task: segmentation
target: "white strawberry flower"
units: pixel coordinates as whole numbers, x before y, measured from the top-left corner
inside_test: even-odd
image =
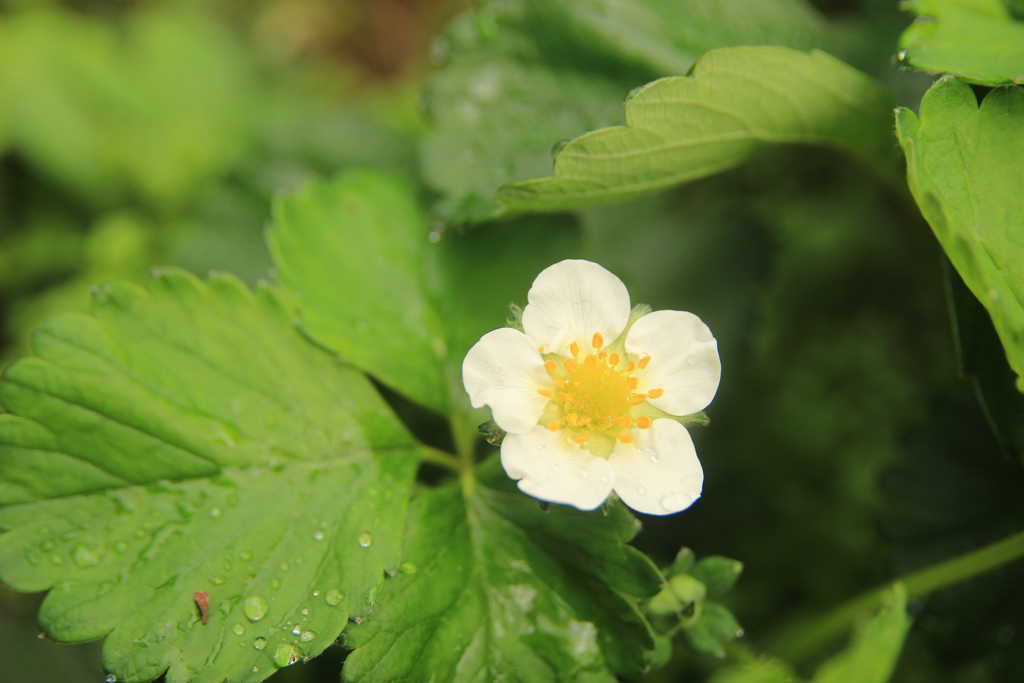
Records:
[[[507,327],[487,333],[470,349],[463,363],[463,382],[474,407],[490,406],[495,423],[507,433],[501,446],[501,463],[523,492],[540,499],[591,510],[601,505],[614,490],[625,504],[640,512],[662,516],[688,508],[702,493],[703,471],[683,421],[709,404],[718,389],[721,370],[717,343],[707,326],[694,314],[679,311],[635,312],[631,315],[629,295],[621,280],[598,264],[581,260],[565,260],[542,271],[533,283],[522,316],[522,331]]]

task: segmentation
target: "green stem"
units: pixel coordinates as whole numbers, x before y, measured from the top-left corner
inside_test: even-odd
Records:
[[[799,663],[848,631],[854,623],[869,616],[882,607],[882,596],[891,589],[892,584],[887,584],[844,603],[830,612],[785,631],[768,649],[791,663]],[[908,599],[914,599],[994,569],[1008,562],[1024,556],[1024,532],[1020,532],[985,547],[945,561],[910,574],[898,580],[906,587]]]
[[[460,460],[454,456],[446,452],[422,444],[419,448],[419,455],[423,461],[446,468],[458,473],[462,471],[462,464]]]

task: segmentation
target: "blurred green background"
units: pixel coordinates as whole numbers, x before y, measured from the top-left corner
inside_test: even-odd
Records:
[[[997,440],[969,382],[961,377],[946,292],[961,287],[908,194],[834,153],[782,146],[737,169],[661,195],[598,210],[520,221],[582,236],[584,254],[624,278],[635,301],[696,312],[719,338],[725,374],[709,427],[694,434],[707,476],[704,499],[681,516],[647,519],[636,544],[665,565],[681,546],[740,559],[747,567],[730,603],[755,651],[767,648],[784,626],[906,572],[996,539],[1024,523],[1023,474],[1010,444]],[[86,309],[89,285],[112,279],[143,280],[153,265],[180,265],[204,276],[210,269],[231,271],[250,283],[272,276],[263,237],[272,198],[310,179],[355,166],[387,168],[419,178],[418,146],[428,128],[419,98],[429,74],[432,39],[469,0],[197,0],[172,2],[1,0],[0,5],[0,366],[27,353],[30,330],[58,311]],[[915,624],[894,680],[910,683],[998,683],[1024,680],[1024,569],[1012,565],[913,604]],[[99,644],[59,645],[36,638],[35,614],[40,598],[0,590],[0,679],[13,683],[100,681]],[[818,6],[837,26],[836,54],[892,86],[902,104],[914,107],[931,79],[897,70],[892,59],[896,37],[910,21],[889,1],[822,0]],[[277,681],[336,681],[343,652],[335,648],[315,661],[277,673]],[[671,665],[651,680],[702,680],[715,664],[679,649]],[[486,260],[488,233],[506,226],[485,225],[444,235]],[[987,317],[972,310],[969,296],[962,310],[984,330],[977,343],[1002,356]]]

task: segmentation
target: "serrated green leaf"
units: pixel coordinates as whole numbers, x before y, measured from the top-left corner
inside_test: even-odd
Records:
[[[17,590],[51,590],[41,608],[40,625],[53,640],[82,641],[106,636],[103,665],[121,681],[147,681],[168,670],[167,681],[259,681],[295,658],[314,656],[335,640],[351,615],[366,615],[385,570],[396,568],[408,496],[416,468],[415,443],[362,375],[309,344],[290,323],[292,313],[273,289],[251,292],[236,279],[218,275],[205,284],[182,270],[159,273],[146,288],[116,283],[95,289],[92,315],[66,315],[42,327],[33,338],[35,355],[7,368],[0,390],[0,482],[0,529],[0,579]],[[209,595],[208,623],[202,624],[196,593]]]
[[[615,681],[611,672],[638,673],[645,664],[645,652],[654,648],[653,634],[630,596],[648,596],[658,591],[662,578],[648,558],[625,544],[636,532],[635,520],[623,506],[587,513],[563,506],[552,506],[547,513],[517,490],[491,460],[486,484],[478,481],[461,489],[457,483],[421,494],[411,505],[402,557],[415,564],[416,572],[386,580],[373,614],[362,624],[347,632],[347,645],[356,649],[345,662],[344,679],[351,682],[411,680],[478,681]]]
[[[294,197],[277,203],[274,228],[268,237],[282,283],[293,294],[304,327],[311,336],[409,398],[443,413],[456,414],[470,409],[461,381],[461,362],[466,352],[484,333],[504,325],[508,303],[523,295],[538,272],[559,259],[579,256],[580,234],[574,219],[531,219],[505,224],[483,235],[436,232],[429,241],[426,220],[417,204],[414,187],[399,178],[371,171],[356,171],[311,184]],[[361,292],[357,298],[339,295],[345,291]],[[471,430],[487,417],[479,415]],[[524,251],[523,242],[538,245]]]
[[[1018,374],[1017,389],[1024,390],[1024,272],[1024,247],[1019,238],[1024,229],[1024,91],[1018,87],[999,88],[990,92],[979,106],[970,86],[948,76],[931,88],[922,100],[920,118],[902,107],[897,113],[897,133],[908,160],[908,182],[919,207],[964,282],[990,313],[1013,370]]]
[[[692,76],[666,78],[648,84],[631,96],[625,107],[627,125],[593,131],[570,142],[555,155],[555,176],[521,181],[502,187],[495,196],[502,212],[557,211],[616,201],[714,174],[742,163],[757,151],[771,144],[800,143],[835,147],[876,165],[883,172],[891,172],[895,161],[889,132],[893,100],[887,89],[872,78],[820,51],[805,53],[783,47],[737,47],[710,51],[696,63]]]
[[[267,237],[281,283],[293,294],[301,314],[301,325],[314,339],[370,373],[395,390],[420,403],[446,414],[450,394],[443,370],[448,355],[440,324],[426,294],[424,260],[428,244],[426,223],[408,183],[396,177],[368,171],[352,171],[330,180],[310,182],[289,198],[277,202],[274,207],[274,227]]]
[[[446,197],[436,209],[443,219],[454,222],[483,219],[496,209],[491,196],[498,187],[512,181],[549,173],[552,146],[591,130],[621,123],[621,101],[632,88],[659,77],[686,73],[698,56],[711,48],[749,44],[775,44],[808,49],[818,43],[822,22],[810,7],[799,0],[777,0],[754,3],[737,0],[678,3],[671,0],[571,0],[554,3],[541,0],[487,0],[477,11],[459,17],[437,45],[435,58],[449,62],[433,79],[427,93],[428,111],[435,123],[435,132],[425,141],[423,161],[426,179]]]
[[[993,86],[1024,82],[1024,23],[1011,15],[1009,3],[1002,0],[907,0],[902,6],[918,15],[918,19],[904,31],[899,40],[899,57],[902,62],[923,70],[954,75],[969,82]]]
[[[689,573],[707,586],[708,594],[712,597],[719,597],[732,589],[743,570],[743,563],[723,556],[710,556],[699,560]]]
[[[886,683],[890,679],[911,622],[906,612],[906,592],[902,585],[897,584],[887,595],[888,604],[876,615],[858,627],[849,646],[842,652],[823,663],[816,672],[811,683]]]

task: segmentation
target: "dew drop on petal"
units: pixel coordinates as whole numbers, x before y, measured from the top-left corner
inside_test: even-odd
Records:
[[[638,486],[637,491],[637,493],[641,495],[645,495],[646,491],[645,487],[641,485],[642,486]]]
[[[588,471],[586,470],[580,470],[579,475],[580,479],[587,479],[589,475]]]

